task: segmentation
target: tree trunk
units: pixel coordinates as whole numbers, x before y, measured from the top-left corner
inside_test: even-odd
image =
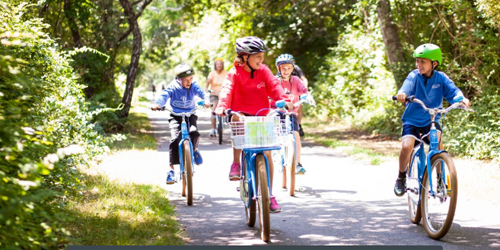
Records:
[[[380,25],[389,65],[389,67],[393,74],[398,88],[402,85],[402,80],[405,79],[401,77],[401,73],[398,65],[405,62],[405,58],[402,49],[402,47],[397,28],[392,19],[391,12],[390,4],[388,0],[380,0],[377,7],[378,19]]]
[[[71,7],[71,1],[69,0],[65,0],[64,3],[64,13],[68,21],[70,30],[72,34],[74,43],[74,47],[79,48],[83,47],[82,46],[81,39],[76,22],[75,17],[74,19],[75,14],[73,9]]]
[[[133,36],[133,44],[132,55],[129,67],[128,68],[125,91],[122,100],[124,106],[122,110],[118,116],[121,118],[127,118],[130,110],[133,94],[135,82],[138,70],[140,57],[142,48],[142,38],[138,24],[137,19],[142,13],[145,8],[152,0],[146,0],[143,4],[141,10],[136,15],[131,3],[127,0],[120,0],[120,4],[123,6],[124,12],[128,19],[129,28]]]

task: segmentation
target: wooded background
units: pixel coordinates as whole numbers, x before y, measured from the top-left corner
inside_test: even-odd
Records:
[[[253,35],[262,38],[270,49],[264,62],[275,72],[274,59],[282,53],[292,54],[309,79],[309,86],[319,106],[315,109],[306,108],[306,114],[325,122],[338,121],[346,122],[358,129],[394,136],[400,134],[403,107],[390,101],[407,75],[414,67],[413,50],[422,43],[434,43],[442,48],[443,64],[437,69],[446,73],[472,102],[473,113],[455,111],[447,115],[445,123],[445,144],[449,152],[479,159],[500,160],[499,86],[500,26],[500,2],[493,0],[367,0],[283,1],[261,0],[189,0],[185,1],[161,0],[44,0],[34,1],[0,0],[0,247],[36,248],[63,245],[68,232],[59,224],[65,219],[61,211],[65,197],[80,191],[78,166],[107,150],[106,143],[119,133],[127,121],[133,98],[155,85],[158,90],[173,79],[173,67],[182,61],[195,67],[197,82],[203,86],[217,56],[226,59],[226,70],[235,57],[234,44],[237,37]]]

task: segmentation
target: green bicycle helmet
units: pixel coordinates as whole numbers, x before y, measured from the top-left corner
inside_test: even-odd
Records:
[[[176,78],[183,78],[185,77],[194,75],[195,73],[193,69],[190,65],[183,63],[181,63],[175,67],[174,72]]]
[[[442,61],[442,53],[440,48],[436,45],[429,43],[425,44],[423,44],[417,47],[414,52],[413,55],[414,58],[426,58],[432,61],[438,61],[439,65],[441,65]]]
[[[275,63],[278,70],[279,72],[279,66],[283,64],[290,64],[294,65],[295,61],[293,56],[289,54],[283,54],[279,56],[278,56]]]

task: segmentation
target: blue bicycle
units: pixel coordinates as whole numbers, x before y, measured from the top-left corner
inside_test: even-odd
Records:
[[[283,144],[283,133],[279,116],[257,116],[249,117],[230,110],[226,110],[227,115],[233,114],[239,117],[240,121],[230,122],[231,136],[235,149],[242,149],[241,164],[241,176],[239,188],[240,196],[245,206],[246,218],[246,222],[248,226],[253,227],[256,219],[256,203],[258,208],[261,237],[263,241],[268,242],[270,239],[270,191],[269,160],[264,153],[264,151],[279,150]]]
[[[179,113],[175,112],[171,109],[164,106],[159,110],[163,111],[168,110],[171,114],[182,117],[181,132],[182,136],[178,146],[179,154],[180,170],[179,177],[182,181],[182,196],[187,198],[186,201],[188,206],[191,206],[193,203],[193,186],[194,164],[193,145],[189,134],[188,125],[186,122],[186,117],[187,119],[196,112],[197,108],[196,108],[189,112]],[[197,104],[201,106],[205,103],[201,101]]]
[[[446,109],[438,108],[427,108],[423,102],[413,96],[408,96],[405,101],[419,104],[431,115],[430,146],[426,155],[423,143],[414,148],[409,165],[407,169],[406,186],[406,191],[408,198],[409,215],[412,223],[417,224],[423,219],[426,232],[432,239],[439,239],[446,235],[452,224],[456,208],[458,192],[457,173],[451,157],[445,150],[439,150],[440,141],[438,135],[435,118],[439,113],[444,115],[453,109],[461,109],[472,111],[471,109],[465,109],[460,99]],[[397,100],[396,96],[393,96],[393,100]]]
[[[295,190],[297,157],[297,143],[296,139],[299,138],[300,139],[298,132],[292,131],[291,119],[290,115],[294,114],[294,115],[298,116],[298,114],[292,111],[289,111],[283,108],[279,108],[275,111],[286,116],[282,121],[284,127],[283,129],[286,135],[285,140],[285,145],[280,149],[281,154],[275,154],[272,156],[279,160],[279,165],[282,165],[282,173],[283,179],[282,184],[282,188],[287,188],[287,181],[289,178],[289,195],[294,197]],[[303,103],[312,104],[307,100],[308,94],[303,94],[297,102],[293,104],[294,107],[298,107]]]

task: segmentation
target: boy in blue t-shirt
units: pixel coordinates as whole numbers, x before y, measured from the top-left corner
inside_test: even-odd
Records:
[[[397,95],[397,100],[404,103],[407,96],[414,96],[430,108],[442,107],[444,97],[450,104],[453,99],[464,95],[447,76],[442,72],[434,70],[442,63],[442,54],[440,48],[433,44],[423,44],[416,48],[413,55],[416,59],[416,69],[409,73]],[[401,119],[403,123],[402,138],[402,146],[399,158],[399,174],[395,184],[394,191],[397,196],[403,196],[406,191],[406,171],[416,140],[418,145],[423,142],[429,143],[428,134],[429,136],[431,124],[430,114],[426,111],[417,103],[407,103],[404,114]],[[438,135],[440,142],[439,149],[443,149],[443,144],[441,138],[441,129],[437,122]],[[469,105],[469,100],[464,97],[462,101],[467,108]],[[435,122],[439,121],[439,117],[437,117]]]
[[[176,78],[163,90],[156,103],[156,107],[152,108],[155,110],[159,110],[170,98],[170,104],[174,112],[178,113],[191,112],[195,107],[194,97],[197,96],[205,101],[205,93],[202,88],[193,82],[194,71],[191,66],[182,63],[175,67]],[[169,123],[169,127],[171,131],[171,138],[169,148],[170,167],[171,169],[167,175],[166,184],[175,184],[175,179],[174,164],[180,164],[178,146],[182,136],[181,129],[182,117],[170,114]],[[187,118],[186,119],[192,144],[193,143],[195,163],[199,165],[202,164],[202,158],[198,149],[198,145],[200,134],[197,129],[197,116],[194,114]],[[207,101],[205,103],[206,108],[210,106]]]

